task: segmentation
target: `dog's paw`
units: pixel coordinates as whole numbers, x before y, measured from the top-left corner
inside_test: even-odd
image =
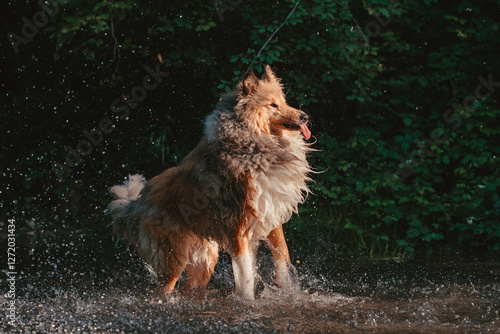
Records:
[[[275,273],[275,282],[281,289],[291,291],[300,291],[300,283],[298,277],[297,271],[292,265],[287,263],[283,261],[276,262]]]

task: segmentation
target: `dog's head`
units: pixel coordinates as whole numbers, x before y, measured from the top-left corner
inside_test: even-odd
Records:
[[[237,89],[237,104],[234,109],[240,118],[245,121],[259,133],[264,133],[270,135],[283,136],[290,135],[299,130],[302,132],[306,140],[311,137],[311,133],[307,125],[309,121],[308,115],[302,111],[289,106],[286,102],[282,86],[279,79],[275,76],[269,65],[266,65],[265,72],[261,80],[251,71],[243,81],[238,84]]]

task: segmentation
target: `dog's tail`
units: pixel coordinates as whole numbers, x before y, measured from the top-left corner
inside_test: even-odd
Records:
[[[115,195],[116,199],[111,202],[108,206],[108,209],[111,214],[113,218],[114,228],[113,228],[115,232],[123,231],[124,226],[119,226],[124,223],[122,219],[127,208],[131,203],[137,200],[140,196],[141,192],[145,186],[146,180],[144,176],[137,174],[135,175],[129,175],[128,179],[121,185],[116,185],[110,188],[110,193]]]

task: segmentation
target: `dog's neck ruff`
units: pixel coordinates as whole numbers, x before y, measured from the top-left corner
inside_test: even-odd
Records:
[[[311,170],[305,155],[311,150],[300,132],[289,132],[287,136],[280,137],[263,133],[259,134],[249,128],[245,122],[239,119],[233,111],[223,111],[219,109],[208,116],[205,123],[205,135],[207,139],[219,152],[220,165],[229,168],[227,172],[237,179],[245,179],[247,186],[247,202],[255,216],[250,219],[248,229],[253,238],[261,239],[267,237],[271,230],[288,221],[293,213],[297,211],[297,205],[303,202],[309,190],[306,183],[310,179],[307,175]]]

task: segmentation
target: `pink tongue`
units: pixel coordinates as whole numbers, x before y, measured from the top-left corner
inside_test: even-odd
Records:
[[[308,140],[311,136],[311,132],[308,128],[306,124],[302,124],[300,125],[299,125],[302,132],[306,140]]]

